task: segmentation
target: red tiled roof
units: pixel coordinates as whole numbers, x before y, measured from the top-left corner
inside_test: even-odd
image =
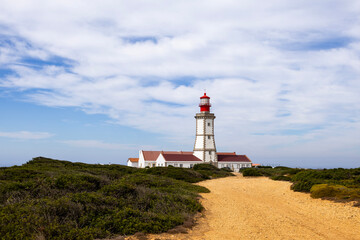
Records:
[[[192,152],[175,151],[142,151],[144,156],[144,160],[147,161],[156,161],[156,160],[160,154],[160,153],[169,154],[176,154],[191,155],[194,153]]]
[[[139,158],[128,158],[128,161],[134,162],[138,162],[139,160]]]
[[[251,160],[245,155],[237,155],[221,154],[217,154],[218,158],[218,162],[251,162]]]
[[[144,160],[147,161],[155,161],[158,157],[161,151],[141,151],[143,152]]]
[[[161,151],[165,154],[177,154],[192,155],[193,153],[194,152],[183,151]]]
[[[196,162],[203,162],[200,159],[195,156],[191,154],[166,154],[165,151],[162,155],[164,156],[166,162],[167,161],[171,162],[174,161],[192,162],[198,161]]]
[[[218,152],[217,155],[236,155],[236,152]]]
[[[192,156],[193,152],[173,151],[142,151],[144,156],[144,160],[147,161],[156,161],[156,160],[160,154],[161,153],[162,153],[166,161],[201,161],[201,160],[193,155]],[[221,152],[217,153],[219,163],[220,162],[251,162],[251,160],[245,155],[238,155],[237,156],[235,152]],[[174,155],[175,156],[170,156],[170,155]]]

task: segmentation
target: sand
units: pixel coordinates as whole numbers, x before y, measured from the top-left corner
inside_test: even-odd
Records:
[[[201,201],[206,210],[198,220],[198,224],[186,234],[171,234],[149,235],[148,239],[224,239],[330,239],[343,239],[360,240],[360,208],[352,207],[352,203],[336,203],[331,201],[311,198],[309,194],[290,191],[290,182],[274,181],[264,177],[243,177],[239,174],[234,177],[230,177],[200,182],[199,185],[209,188],[211,193],[202,194]]]

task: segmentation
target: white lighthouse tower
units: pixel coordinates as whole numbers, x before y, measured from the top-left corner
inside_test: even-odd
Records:
[[[200,97],[200,103],[199,105],[200,109],[200,113],[197,113],[195,117],[196,121],[196,137],[194,147],[193,154],[204,162],[212,164],[217,165],[217,158],[215,142],[214,137],[214,123],[215,115],[212,113],[210,113],[210,108],[211,106],[210,101],[210,97],[209,98],[204,92],[204,96]]]

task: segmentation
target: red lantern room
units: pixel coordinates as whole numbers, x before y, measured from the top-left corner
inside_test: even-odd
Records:
[[[204,94],[201,98],[200,96],[200,105],[199,103],[200,111],[203,112],[210,112],[210,108],[211,106],[210,101],[210,97],[207,96],[205,92]]]

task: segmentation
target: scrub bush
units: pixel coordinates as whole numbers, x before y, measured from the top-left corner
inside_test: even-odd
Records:
[[[211,164],[208,164],[204,163],[202,164],[198,164],[194,165],[193,169],[197,171],[198,170],[216,171],[220,170],[215,166]]]
[[[310,191],[311,193],[311,197],[316,198],[327,198],[338,199],[359,200],[360,198],[360,188],[355,189],[353,188],[348,188],[344,186],[340,185],[321,184],[317,184],[312,187]]]
[[[107,165],[75,163],[38,157],[19,167],[0,168],[0,239],[83,239],[106,238],[119,234],[124,235],[133,234],[137,232],[157,233],[166,231],[185,222],[196,213],[202,210],[201,204],[197,201],[198,193],[210,192],[207,188],[191,184],[188,182],[196,182],[206,179],[210,176],[220,176],[219,172],[229,177],[230,173],[218,169],[198,170],[206,171],[208,175],[190,169],[174,168],[163,168],[139,169],[116,165]]]
[[[247,169],[242,169],[241,171],[244,177],[245,176],[263,176],[258,169],[254,168],[245,168]]]
[[[279,175],[281,176],[272,176],[271,178],[272,180],[287,181],[291,181],[291,178],[287,176]]]
[[[145,169],[145,173],[155,175],[157,175],[169,177],[177,180],[181,180],[192,183],[198,182],[208,178],[197,171],[195,171],[192,169],[181,168],[175,167],[153,167],[155,168],[151,168]]]
[[[177,180],[181,180],[186,182],[193,183],[213,178],[225,177],[229,176],[233,176],[233,174],[227,171],[218,168],[212,165],[208,164],[196,164],[192,169],[188,168],[180,168],[171,166],[167,167],[156,167],[152,168],[144,169],[145,173],[149,174],[169,177]]]
[[[312,181],[309,180],[305,181],[301,181],[295,182],[291,185],[291,189],[298,192],[310,192],[311,187],[314,185],[321,183],[320,181]]]
[[[324,197],[336,200],[343,200],[345,199],[359,202],[358,204],[360,207],[360,168],[350,169],[339,168],[333,169],[306,169],[292,168],[281,166],[273,168],[269,167],[264,167],[248,169],[242,169],[241,171],[244,176],[266,176],[274,180],[292,181],[291,189],[295,191],[311,193],[311,197],[320,198]]]
[[[233,170],[228,167],[224,167],[220,169],[228,172],[233,172]]]

